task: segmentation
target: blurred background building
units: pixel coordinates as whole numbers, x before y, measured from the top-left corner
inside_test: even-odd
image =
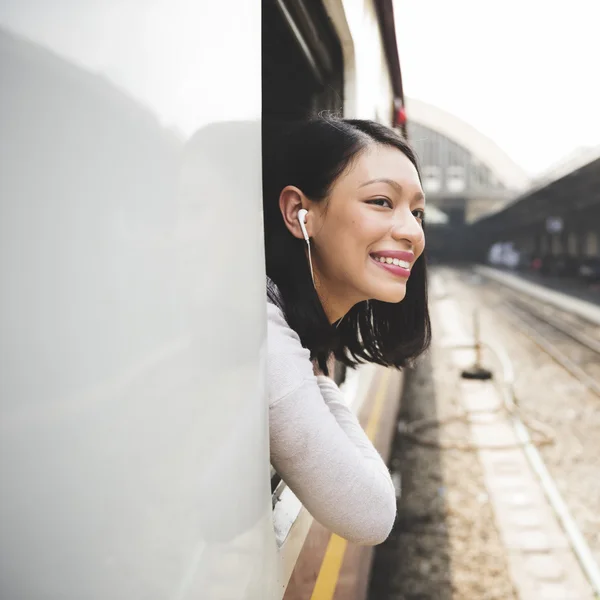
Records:
[[[450,224],[460,225],[471,222],[489,212],[495,212],[503,207],[528,185],[528,176],[508,155],[491,140],[467,123],[445,111],[430,104],[414,99],[407,99],[408,133],[410,140],[420,159],[423,181],[428,203],[446,213]]]
[[[466,122],[435,106],[415,99],[406,99],[408,121],[407,131],[411,143],[419,157],[424,189],[427,198],[428,254],[432,261],[447,261],[464,260],[468,242],[465,232],[467,225],[483,215],[500,210],[529,184],[527,175],[515,162],[492,141]]]

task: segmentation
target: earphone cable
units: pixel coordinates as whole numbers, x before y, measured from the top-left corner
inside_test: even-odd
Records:
[[[306,241],[307,242],[308,252],[309,265],[311,274],[311,277],[313,282],[313,286],[315,286],[314,274],[313,270],[311,252],[310,242],[308,238]]]

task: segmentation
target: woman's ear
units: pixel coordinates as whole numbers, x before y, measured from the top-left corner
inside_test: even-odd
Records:
[[[280,192],[279,205],[282,216],[286,226],[293,236],[300,239],[305,239],[298,218],[298,213],[301,208],[308,208],[309,201],[301,191],[301,190],[294,186],[287,186]],[[305,218],[305,224],[307,231],[310,237],[310,211]]]

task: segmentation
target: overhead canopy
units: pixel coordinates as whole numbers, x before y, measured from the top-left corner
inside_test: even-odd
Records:
[[[472,224],[471,229],[477,233],[513,230],[536,223],[545,221],[547,217],[569,217],[576,214],[583,209],[596,205],[600,205],[600,157],[564,175],[544,186],[531,189],[516,199],[516,201],[497,213],[487,216]]]

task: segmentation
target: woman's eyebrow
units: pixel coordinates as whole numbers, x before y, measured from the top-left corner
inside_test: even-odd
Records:
[[[377,179],[370,180],[361,184],[358,188],[372,184],[377,183],[386,183],[395,188],[399,192],[397,193],[402,193],[403,189],[401,185],[396,181],[392,179],[386,178],[375,178]],[[424,193],[420,192],[415,196],[414,201],[425,201]]]
[[[359,187],[363,187],[375,183],[386,183],[395,188],[398,192],[402,192],[402,186],[397,182],[391,179],[387,178],[375,178],[377,179],[370,180],[361,184]]]

